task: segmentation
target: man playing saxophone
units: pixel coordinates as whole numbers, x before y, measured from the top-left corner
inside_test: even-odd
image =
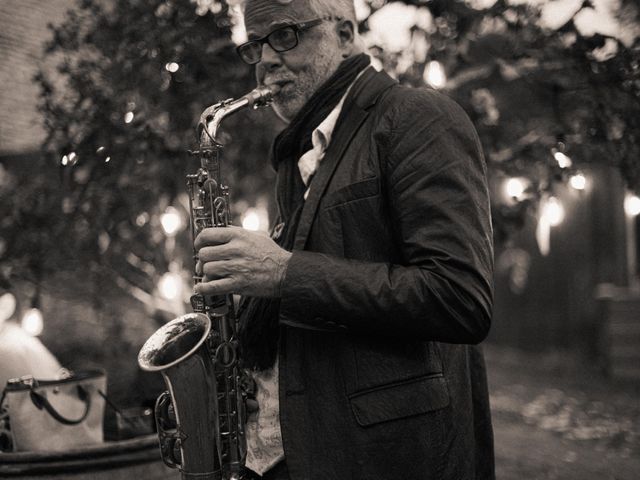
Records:
[[[242,294],[240,346],[242,361],[256,379],[258,408],[247,425],[247,468],[266,479],[316,480],[373,479],[494,479],[492,433],[484,364],[478,345],[488,334],[492,308],[492,236],[485,162],[475,130],[459,106],[434,90],[406,88],[372,67],[360,44],[352,0],[247,0],[244,16],[249,41],[237,48],[243,61],[255,65],[258,84],[278,87],[271,107],[288,125],[275,139],[270,158],[277,173],[278,223],[271,238],[235,227],[203,229],[195,241],[204,278],[196,292],[208,295]]]

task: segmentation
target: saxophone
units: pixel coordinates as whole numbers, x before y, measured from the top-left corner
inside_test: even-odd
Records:
[[[193,312],[174,319],[159,329],[148,339],[139,352],[138,363],[143,370],[161,372],[168,390],[158,397],[155,408],[155,416],[162,459],[167,466],[180,469],[182,479],[241,480],[246,456],[246,440],[244,428],[246,417],[246,380],[239,366],[237,335],[238,319],[235,313],[232,295],[215,296],[195,294],[190,298]],[[200,158],[200,169],[194,174],[187,175],[192,241],[205,228],[225,227],[230,225],[229,188],[221,182],[221,154],[223,146],[218,139],[218,130],[226,117],[248,107],[256,108],[268,105],[277,88],[260,86],[237,100],[229,99],[209,107],[201,115],[197,130],[199,149],[188,153]],[[200,283],[204,278],[194,268],[194,284]],[[194,262],[198,263],[198,255],[194,248]]]

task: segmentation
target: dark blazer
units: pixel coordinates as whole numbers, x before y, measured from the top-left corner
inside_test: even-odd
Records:
[[[330,146],[312,182],[297,231],[294,250],[282,286],[280,364],[280,419],[286,460],[292,480],[374,479],[378,480],[477,479],[493,478],[493,443],[484,365],[481,354],[474,346],[487,336],[491,318],[493,253],[486,166],[474,127],[459,106],[435,90],[403,88],[385,74],[370,68],[355,82],[337,123]]]

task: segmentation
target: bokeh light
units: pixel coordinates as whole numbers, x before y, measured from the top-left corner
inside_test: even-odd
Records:
[[[436,89],[443,88],[446,84],[447,79],[443,65],[438,61],[434,60],[429,62],[425,68],[423,75],[424,81],[431,86]]]
[[[43,316],[40,310],[36,308],[32,308],[27,310],[22,318],[21,325],[24,330],[29,334],[33,336],[37,336],[41,334],[43,330]]]
[[[550,197],[544,202],[543,207],[543,211],[542,213],[545,218],[551,227],[557,226],[563,222],[565,215],[565,211],[563,206],[561,202],[555,197]]]
[[[158,286],[158,290],[161,296],[167,300],[175,300],[181,297],[183,285],[182,280],[179,274],[171,272],[166,272],[160,279]]]
[[[9,292],[0,295],[0,326],[13,315],[16,309],[17,302],[14,295]]]
[[[577,190],[584,190],[586,187],[587,181],[585,176],[581,173],[577,173],[570,178],[569,182],[571,187]]]
[[[527,186],[525,179],[521,178],[509,178],[505,183],[505,190],[508,197],[520,200],[523,196]]]
[[[624,201],[624,210],[628,216],[634,217],[640,214],[640,199],[637,195],[633,194],[627,194]]]
[[[168,72],[173,73],[177,72],[179,70],[180,66],[178,63],[174,62],[170,62],[165,65],[165,68]]]
[[[255,231],[261,231],[265,232],[268,231],[269,225],[269,216],[267,206],[267,204],[261,199],[255,207],[247,208],[242,215],[241,220],[242,227],[248,230]]]
[[[166,235],[173,236],[181,229],[182,225],[182,218],[179,211],[175,207],[169,206],[161,216],[160,219],[162,227]]]
[[[555,151],[557,152],[554,152],[554,157],[556,160],[560,168],[568,168],[572,166],[572,162],[570,158],[565,154],[559,151]]]
[[[78,155],[74,152],[70,152],[62,157],[61,162],[62,166],[68,166],[66,165],[72,166],[76,164],[78,160]]]
[[[242,223],[243,228],[253,231],[258,231],[260,228],[260,219],[258,213],[253,209],[249,209],[245,215],[243,216]]]

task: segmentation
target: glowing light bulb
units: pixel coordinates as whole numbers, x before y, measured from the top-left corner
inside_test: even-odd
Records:
[[[138,227],[143,227],[149,220],[149,214],[146,212],[141,212],[136,218],[136,223]]]
[[[564,208],[562,204],[558,199],[554,197],[550,197],[544,204],[543,209],[543,215],[548,222],[549,226],[557,226],[563,221],[565,216],[565,212]]]
[[[425,68],[423,73],[423,77],[424,81],[433,87],[437,89],[444,87],[447,81],[445,71],[443,65],[439,62],[434,60],[429,62]]]
[[[562,168],[567,168],[571,167],[572,163],[570,157],[559,151],[554,152],[554,157],[561,169]]]
[[[512,198],[520,199],[523,195],[526,188],[525,182],[520,178],[511,178],[506,181],[505,185],[505,189],[508,196]]]
[[[76,153],[74,152],[70,152],[62,157],[61,162],[62,165],[65,166],[69,165],[73,165],[78,162],[78,157]]]
[[[182,226],[182,218],[179,212],[175,207],[169,206],[161,216],[160,220],[164,231],[166,235],[170,236],[174,236],[177,232]]]
[[[570,177],[569,183],[571,187],[577,190],[584,190],[586,187],[586,178],[583,174],[579,173],[578,173]]]
[[[178,71],[180,67],[178,63],[174,62],[170,62],[165,65],[165,69],[171,73],[174,73]]]
[[[624,201],[624,210],[628,216],[634,217],[640,214],[640,198],[633,194],[627,194]]]
[[[7,292],[0,296],[0,326],[13,315],[16,309],[16,304],[17,304],[14,294]]]
[[[168,300],[175,300],[181,297],[183,287],[182,280],[179,274],[170,272],[166,272],[160,279],[158,286],[158,290],[162,297]]]
[[[134,118],[134,113],[131,111],[130,111],[126,113],[124,117],[124,122],[128,124],[132,122]]]
[[[260,228],[260,217],[258,213],[253,209],[248,209],[244,216],[242,220],[242,225],[245,229],[253,231],[258,231]]]
[[[42,314],[40,310],[36,308],[32,308],[26,311],[22,319],[21,324],[22,328],[28,333],[33,336],[37,336],[41,334],[43,330],[43,318]]]

